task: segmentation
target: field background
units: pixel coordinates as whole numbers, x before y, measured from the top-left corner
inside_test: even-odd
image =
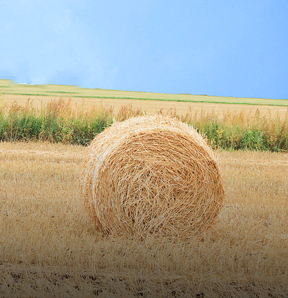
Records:
[[[83,99],[87,108],[101,104],[114,107],[116,112],[124,105],[132,104],[135,109],[138,108],[149,113],[154,113],[160,110],[166,112],[171,109],[176,109],[179,115],[185,115],[189,108],[194,112],[199,112],[203,110],[207,112],[215,111],[217,113],[221,113],[227,111],[236,111],[243,110],[255,112],[257,110],[264,114],[269,112],[276,116],[277,112],[282,117],[286,116],[288,105],[288,100],[225,97],[210,96],[204,95],[176,94],[171,94],[140,92],[94,89],[81,88],[76,86],[58,85],[34,85],[16,84],[8,80],[0,80],[0,95],[4,103],[11,103],[14,101],[24,106],[29,98],[33,104],[38,107],[47,103],[60,97],[67,98],[71,98],[74,104],[83,105]]]
[[[82,161],[87,149],[83,146],[69,145],[69,130],[76,127],[74,121],[66,130],[62,142],[67,144],[55,144],[55,139],[51,138],[51,142],[26,142],[0,142],[0,297],[201,297],[288,297],[288,233],[287,228],[288,206],[288,154],[256,151],[219,152],[218,160],[223,179],[226,197],[218,222],[213,231],[208,232],[190,243],[182,243],[177,240],[153,239],[140,243],[133,240],[104,237],[97,232],[83,207],[79,186],[79,174]],[[164,94],[79,88],[74,86],[47,85],[43,86],[19,85],[6,80],[0,80],[0,95],[4,106],[15,106],[11,111],[7,124],[11,129],[11,141],[15,135],[14,122],[17,112],[33,122],[33,114],[26,113],[27,101],[37,108],[50,107],[45,119],[56,125],[58,115],[65,119],[77,115],[76,110],[84,105],[86,110],[96,107],[98,117],[107,114],[110,122],[112,113],[121,120],[141,112],[155,113],[160,111],[174,115],[198,114],[203,121],[212,121],[214,113],[229,124],[232,133],[237,125],[253,128],[254,124],[271,132],[271,143],[279,130],[287,134],[287,101],[283,100],[227,98],[222,97]],[[62,102],[61,98],[69,101],[73,108]],[[217,135],[224,134],[218,126]],[[287,142],[287,135],[283,135],[283,142]],[[250,122],[255,118],[259,123]],[[49,138],[49,133],[44,140]]]
[[[1,143],[0,152],[0,187],[1,191],[0,210],[0,297],[97,297],[225,297],[280,297],[288,297],[288,253],[287,249],[288,243],[287,219],[288,213],[288,155],[281,153],[257,152],[220,152],[218,158],[221,171],[223,175],[226,198],[215,229],[189,243],[173,242],[163,239],[157,240],[149,239],[145,242],[139,243],[131,239],[105,238],[98,233],[84,210],[79,191],[79,174],[82,160],[86,150],[83,146],[76,146],[38,142],[22,143],[9,143]]]
[[[85,145],[89,144],[94,137],[115,121],[122,121],[133,116],[159,113],[172,116],[190,125],[207,138],[209,143],[214,149],[237,150],[259,150],[288,152],[288,108],[285,100],[252,99],[186,95],[180,94],[167,94],[91,89],[87,89],[71,86],[45,85],[41,86],[14,84],[10,81],[2,80],[2,92],[0,106],[0,141],[33,141],[37,140]]]

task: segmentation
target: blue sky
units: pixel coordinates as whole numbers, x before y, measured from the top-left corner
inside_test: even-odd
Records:
[[[92,88],[171,93],[183,93],[243,97],[252,97],[288,99],[288,0],[244,0],[240,1],[232,0],[152,0],[102,0],[83,0],[79,1],[57,0],[44,1],[34,0],[16,0],[6,1],[0,0],[1,9],[0,28],[0,78],[13,80],[21,83],[44,84],[66,84]]]

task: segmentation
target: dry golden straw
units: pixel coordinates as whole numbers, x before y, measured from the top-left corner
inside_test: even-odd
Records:
[[[175,119],[158,115],[131,118],[123,122],[117,122],[96,137],[88,148],[88,155],[85,160],[81,175],[81,183],[84,201],[98,228],[104,233],[121,236],[134,236],[142,238],[152,234],[156,236],[175,236],[183,239],[187,239],[206,230],[214,224],[224,199],[224,193],[221,176],[212,150],[201,136],[191,127]]]

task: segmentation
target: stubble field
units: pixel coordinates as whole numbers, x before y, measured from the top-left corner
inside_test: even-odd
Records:
[[[263,115],[271,114],[275,118],[278,114],[281,119],[286,118],[288,107],[284,105],[283,106],[257,105],[242,105],[240,101],[232,104],[230,103],[216,103],[207,101],[205,102],[181,102],[165,100],[157,100],[151,99],[147,100],[143,99],[123,99],[99,97],[100,98],[87,98],[81,97],[77,98],[72,96],[70,97],[61,97],[61,95],[49,96],[38,96],[32,95],[32,96],[12,94],[3,94],[2,99],[4,104],[11,104],[14,102],[23,107],[27,106],[27,100],[29,99],[33,106],[40,109],[49,102],[59,100],[60,97],[64,100],[72,99],[73,105],[80,107],[82,107],[84,103],[86,109],[90,109],[94,107],[98,107],[101,105],[108,107],[112,107],[117,114],[123,107],[129,105],[136,110],[138,109],[147,113],[152,114],[162,111],[164,113],[175,110],[179,116],[185,116],[189,110],[193,115],[196,113],[200,114],[201,112],[210,113],[214,112],[219,115],[229,112],[239,113],[240,111],[253,114],[258,110]],[[287,103],[283,99],[282,102]]]
[[[207,113],[214,112],[218,114],[228,111],[232,112],[247,111],[253,113],[257,110],[263,115],[270,113],[274,116],[278,115],[281,117],[286,117],[288,105],[288,100],[271,99],[251,98],[225,97],[201,95],[154,93],[150,92],[128,91],[96,89],[81,88],[77,86],[59,85],[39,85],[17,84],[9,80],[0,80],[0,99],[6,104],[13,103],[15,100],[19,105],[26,106],[28,97],[34,106],[40,108],[49,102],[54,101],[60,97],[67,99],[69,98],[80,107],[85,100],[85,107],[90,108],[100,104],[112,106],[117,113],[123,106],[132,105],[136,109],[140,109],[149,113],[155,113],[161,110],[165,113],[172,109],[177,109],[178,115],[184,116],[189,109],[194,113],[198,113],[203,110]]]
[[[287,228],[288,206],[288,155],[284,153],[252,152],[220,152],[218,159],[224,182],[226,197],[218,222],[213,231],[189,243],[184,243],[162,239],[149,239],[145,242],[137,242],[132,239],[121,239],[101,236],[88,218],[80,197],[79,174],[85,147],[45,143],[4,143],[0,144],[0,297],[179,297],[288,297],[288,232]]]

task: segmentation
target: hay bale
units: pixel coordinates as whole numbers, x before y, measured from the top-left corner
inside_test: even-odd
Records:
[[[221,176],[212,150],[198,133],[187,125],[175,119],[158,115],[135,117],[119,123],[115,123],[97,136],[88,148],[88,155],[85,160],[81,174],[81,182],[83,197],[90,214],[95,221],[99,229],[105,233],[114,235],[144,237],[151,234],[162,236],[175,236],[186,239],[207,229],[214,224],[224,199],[224,193]]]

